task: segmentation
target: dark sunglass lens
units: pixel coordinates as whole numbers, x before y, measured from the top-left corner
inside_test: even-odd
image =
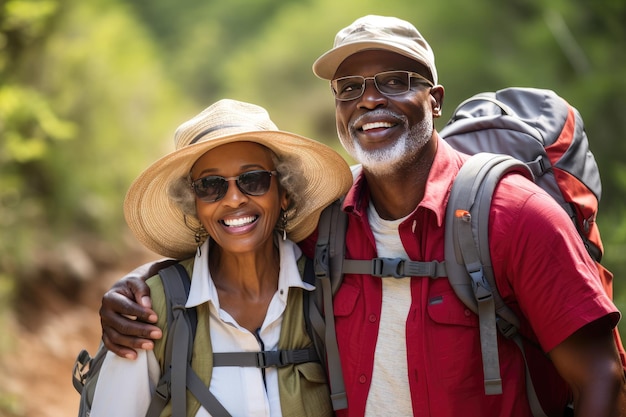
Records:
[[[255,196],[259,196],[265,194],[269,190],[271,179],[271,173],[267,171],[252,171],[240,175],[238,181],[238,186],[244,193]]]
[[[194,182],[194,188],[198,197],[207,202],[212,202],[221,199],[226,193],[228,185],[227,181],[224,178],[216,176],[210,176],[208,177],[200,178]]]

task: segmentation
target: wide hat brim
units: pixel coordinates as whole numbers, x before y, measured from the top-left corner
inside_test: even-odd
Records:
[[[341,156],[329,147],[321,143],[292,133],[281,131],[264,130],[233,134],[186,146],[163,157],[144,170],[131,185],[127,193],[124,204],[124,212],[127,224],[137,239],[149,249],[163,256],[179,259],[188,258],[195,253],[197,246],[195,235],[196,230],[200,225],[197,219],[184,215],[182,211],[168,196],[168,187],[174,181],[187,176],[196,160],[209,150],[228,143],[237,142],[254,142],[265,146],[274,152],[279,158],[294,155],[301,161],[300,171],[305,178],[306,187],[299,191],[302,201],[294,219],[288,222],[286,230],[289,238],[297,243],[309,236],[316,228],[321,211],[333,201],[346,193],[352,184],[352,176],[347,163]]]

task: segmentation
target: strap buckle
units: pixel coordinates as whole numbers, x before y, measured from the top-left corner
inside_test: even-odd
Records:
[[[281,355],[282,351],[262,351],[260,352],[256,352],[256,360],[257,364],[256,367],[261,368],[267,368],[273,366],[281,367],[285,365],[283,355]]]
[[[372,275],[378,277],[388,277],[401,278],[405,276],[403,272],[404,268],[404,259],[400,258],[379,258],[381,257],[372,259]]]
[[[256,360],[256,367],[261,368],[266,368],[275,366],[280,368],[292,364],[296,364],[314,361],[320,361],[313,347],[308,349],[286,350],[255,352]]]
[[[329,245],[325,244],[318,244],[315,249],[314,264],[314,272],[316,277],[321,279],[329,277],[329,261],[330,257],[329,250],[330,250]]]

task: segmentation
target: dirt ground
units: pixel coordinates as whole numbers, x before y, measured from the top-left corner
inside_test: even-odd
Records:
[[[78,352],[84,347],[93,353],[97,347],[100,333],[98,316],[95,308],[81,307],[77,309],[68,308],[65,312],[51,314],[41,319],[45,322],[36,333],[25,329],[14,322],[9,325],[16,337],[10,352],[4,356],[1,367],[3,376],[0,389],[3,393],[6,410],[0,410],[5,416],[44,417],[56,417],[77,415],[79,394],[74,390],[71,381],[71,371],[74,360]]]
[[[72,384],[72,368],[77,355],[83,347],[93,354],[97,349],[101,335],[98,311],[102,294],[117,280],[136,266],[154,257],[145,253],[140,253],[108,270],[96,272],[97,278],[93,278],[68,297],[73,291],[60,291],[56,288],[41,288],[38,294],[33,294],[23,311],[32,311],[31,317],[24,317],[25,313],[19,311],[0,322],[2,353],[0,360],[0,417],[54,417],[77,416],[79,397]]]

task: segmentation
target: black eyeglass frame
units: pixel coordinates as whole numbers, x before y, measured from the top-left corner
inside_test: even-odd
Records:
[[[244,194],[251,196],[260,196],[266,194],[269,190],[271,186],[271,176],[278,176],[278,172],[274,170],[254,170],[245,172],[237,176],[230,177],[226,177],[215,175],[210,175],[199,178],[195,180],[190,179],[190,186],[197,198],[206,203],[211,203],[219,201],[223,199],[228,191],[230,186],[229,182],[234,180],[238,189]],[[262,192],[252,192],[245,186],[241,186],[247,182],[242,181],[242,177],[253,174],[251,175],[262,174],[268,174],[268,185]],[[220,180],[224,181],[220,185],[222,188],[214,199],[209,199],[207,195],[202,196],[203,192],[199,191],[199,184],[208,179]],[[261,179],[265,179],[262,176]]]
[[[367,80],[373,80],[376,88],[380,93],[386,96],[393,96],[405,94],[411,90],[411,77],[420,80],[420,84],[425,84],[432,88],[434,84],[422,75],[413,71],[395,70],[391,71],[384,71],[369,77],[357,76],[347,76],[334,79],[330,81],[331,89],[336,100],[341,101],[349,101],[358,99],[364,94]],[[406,90],[395,92],[383,92],[376,78],[382,75],[391,75],[395,73],[400,74],[406,74],[408,77]],[[354,97],[344,98],[338,97],[337,82],[349,79],[361,80],[360,86],[361,85],[360,93]]]

